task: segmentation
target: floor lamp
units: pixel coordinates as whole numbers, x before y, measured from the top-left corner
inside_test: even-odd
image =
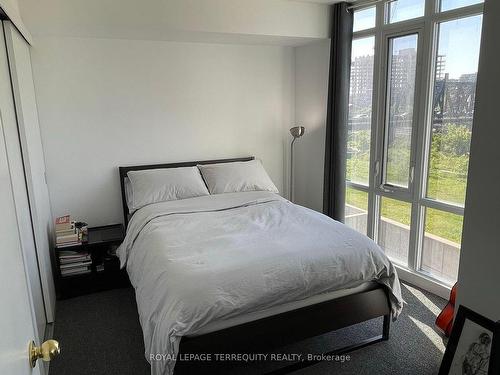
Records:
[[[306,129],[302,126],[295,126],[290,129],[290,132],[293,137],[292,142],[291,140],[290,163],[290,199],[293,203],[294,199],[293,192],[293,184],[294,180],[293,178],[294,164],[293,166],[294,160],[293,155],[294,149],[294,145],[295,141],[303,135]]]

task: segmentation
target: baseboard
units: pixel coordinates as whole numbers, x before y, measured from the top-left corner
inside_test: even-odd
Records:
[[[397,265],[395,265],[400,279],[421,288],[442,298],[448,300],[450,295],[451,287],[439,282],[424,275],[410,270]]]

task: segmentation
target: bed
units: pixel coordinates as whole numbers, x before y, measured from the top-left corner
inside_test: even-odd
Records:
[[[135,291],[146,351],[146,359],[150,362],[153,375],[188,373],[192,361],[175,360],[181,358],[204,358],[187,355],[192,354],[253,352],[262,353],[270,348],[287,344],[383,316],[381,334],[335,351],[340,354],[388,339],[391,318],[396,319],[402,307],[400,286],[396,271],[381,249],[370,240],[344,225],[312,210],[293,204],[275,193],[267,191],[250,191],[211,195],[150,204],[130,214],[127,202],[126,183],[128,172],[135,171],[250,161],[253,157],[125,167],[119,167],[124,217],[127,228],[126,238],[118,251],[122,266],[126,268]],[[318,362],[313,360],[297,362],[274,372],[285,373]],[[199,362],[200,368],[208,363]]]

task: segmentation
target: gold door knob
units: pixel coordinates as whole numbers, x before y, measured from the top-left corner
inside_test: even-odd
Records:
[[[60,353],[60,349],[58,341],[54,340],[47,340],[39,347],[35,346],[34,341],[30,342],[29,347],[29,361],[32,368],[34,368],[36,364],[37,359],[41,358],[44,361],[50,361],[54,358]]]

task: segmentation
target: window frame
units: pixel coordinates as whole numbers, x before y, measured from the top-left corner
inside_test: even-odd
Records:
[[[379,192],[390,193],[396,195],[402,199],[409,199],[413,191],[413,186],[417,141],[417,133],[420,114],[419,109],[419,105],[421,93],[422,71],[422,57],[421,48],[423,48],[423,25],[415,25],[414,27],[403,30],[388,30],[382,33],[381,49],[382,55],[381,68],[384,74],[381,78],[381,82],[379,104],[383,110],[380,114],[379,121],[378,138],[380,143],[378,146],[379,153],[377,162],[379,163],[378,170],[379,171],[377,183]],[[411,145],[408,176],[408,187],[403,187],[387,183],[386,179],[387,159],[388,118],[390,107],[389,97],[390,93],[389,82],[389,67],[390,39],[417,34],[417,62],[415,74],[415,87],[412,120]]]
[[[370,124],[370,151],[369,174],[369,179],[368,184],[364,184],[360,182],[348,181],[348,185],[353,187],[359,190],[368,192],[367,188],[368,189],[371,184],[371,159],[373,152],[373,146],[374,146],[372,141],[373,127],[376,123],[373,116],[375,103],[373,101],[376,96],[374,92],[377,86],[375,83],[376,69],[378,69],[377,62],[377,39],[374,33],[370,32],[375,29],[374,28],[370,29],[367,29],[356,32],[357,36],[352,38],[352,43],[356,40],[364,39],[372,37],[374,38],[374,51],[373,74],[372,80],[373,85],[372,96],[372,103],[371,101],[372,112]],[[349,96],[350,98],[350,91]]]
[[[410,245],[408,257],[408,267],[398,266],[412,275],[422,278],[449,289],[450,285],[421,269],[422,259],[426,207],[464,216],[464,207],[456,204],[436,200],[426,197],[431,141],[432,117],[432,97],[434,93],[434,85],[439,23],[483,14],[484,2],[441,12],[440,7],[440,0],[426,0],[424,16],[399,22],[387,23],[389,0],[376,1],[376,20],[374,28],[353,32],[353,40],[369,36],[375,36],[374,65],[371,128],[369,176],[369,185],[346,181],[348,187],[368,193],[367,235],[376,241],[379,232],[378,219],[380,212],[380,196],[408,202],[412,205],[411,220]],[[411,34],[412,29],[419,31],[416,85],[415,90],[412,137],[412,147],[410,160],[412,171],[409,172],[413,179],[408,189],[382,184],[384,175],[382,171],[385,151],[386,107],[388,38],[395,35]],[[372,7],[375,3],[369,0],[356,3],[355,10]]]

